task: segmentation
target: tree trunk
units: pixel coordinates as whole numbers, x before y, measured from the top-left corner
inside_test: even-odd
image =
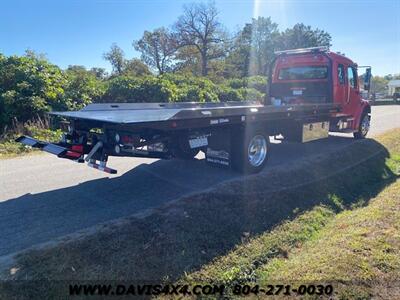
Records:
[[[202,52],[201,53],[202,66],[201,68],[202,76],[206,76],[208,75],[207,64],[207,53],[204,51]]]

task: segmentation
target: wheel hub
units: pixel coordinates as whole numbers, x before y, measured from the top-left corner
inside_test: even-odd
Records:
[[[267,153],[267,142],[264,136],[260,135],[255,135],[252,139],[249,144],[248,149],[248,160],[251,165],[255,167],[257,167],[261,165],[264,161],[266,157]]]
[[[361,127],[360,129],[362,130],[360,130],[363,136],[366,136],[370,128],[370,119],[368,115],[365,115],[365,116],[362,121],[361,123]]]

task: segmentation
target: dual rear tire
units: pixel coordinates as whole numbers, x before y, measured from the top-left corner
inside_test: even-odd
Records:
[[[242,173],[251,174],[260,172],[264,167],[268,160],[270,149],[269,137],[265,130],[249,128],[245,128],[234,133],[232,137],[232,164],[234,169]]]

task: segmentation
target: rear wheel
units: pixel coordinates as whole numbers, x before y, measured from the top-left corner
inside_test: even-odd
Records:
[[[243,173],[257,173],[261,171],[265,165],[268,159],[270,147],[269,146],[269,137],[264,131],[260,130],[243,130],[233,138],[232,153],[232,162],[234,169],[235,169]]]
[[[368,113],[366,112],[364,112],[361,118],[361,120],[359,126],[358,131],[353,133],[354,138],[357,139],[361,139],[365,138],[369,131],[370,127],[370,117]]]

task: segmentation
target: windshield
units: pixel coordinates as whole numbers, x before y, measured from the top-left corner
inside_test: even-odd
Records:
[[[327,78],[328,70],[326,66],[301,66],[299,67],[293,67],[280,69],[278,79],[281,80],[294,80],[315,79],[323,79]]]

